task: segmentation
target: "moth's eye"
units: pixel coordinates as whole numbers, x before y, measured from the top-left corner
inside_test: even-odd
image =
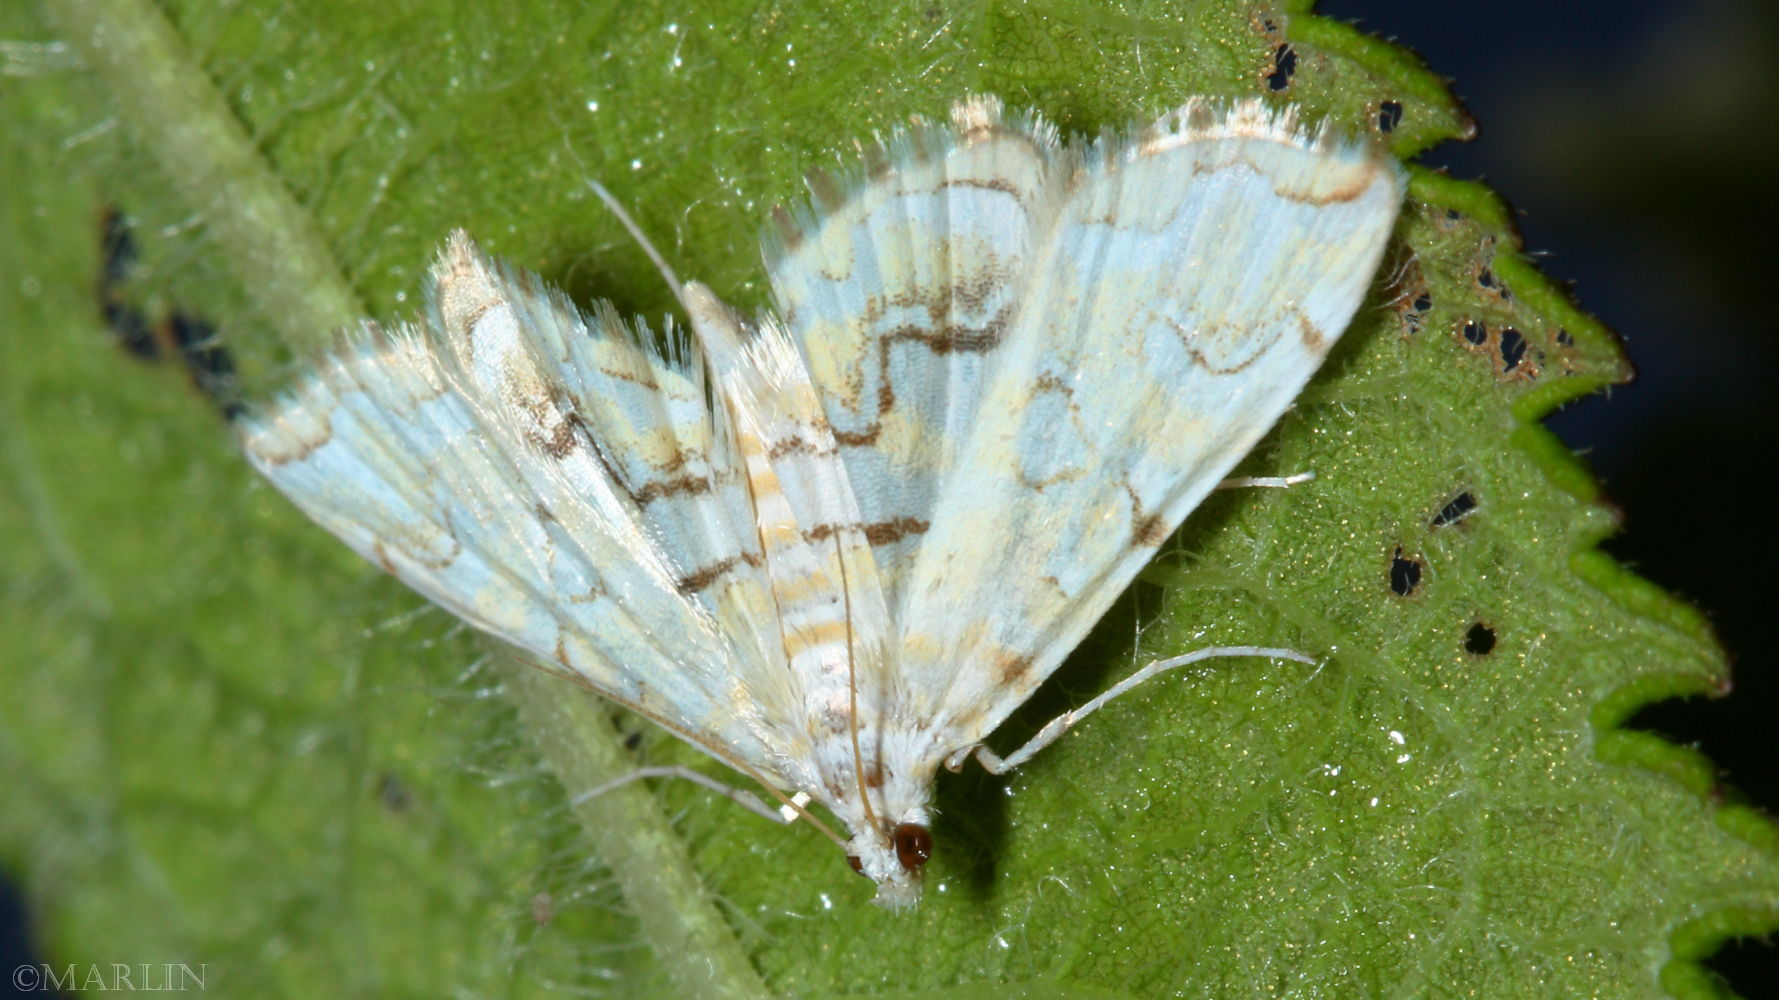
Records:
[[[853,855],[848,855],[846,859],[853,871],[863,876],[865,874],[863,870],[862,862],[859,856]]]
[[[913,823],[901,823],[894,828],[892,836],[898,859],[901,865],[910,871],[918,869],[930,859],[932,848],[932,839],[928,830],[922,825]]]

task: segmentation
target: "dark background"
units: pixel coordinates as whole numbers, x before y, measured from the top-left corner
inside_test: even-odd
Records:
[[[1487,0],[1324,0],[1318,11],[1397,39],[1449,77],[1481,128],[1475,142],[1438,147],[1421,158],[1460,177],[1486,179],[1517,207],[1528,250],[1546,253],[1544,271],[1573,285],[1579,303],[1621,334],[1640,374],[1636,383],[1571,405],[1548,423],[1594,467],[1627,519],[1624,532],[1606,545],[1615,556],[1706,610],[1736,662],[1736,691],[1727,699],[1664,703],[1641,712],[1633,724],[1700,747],[1720,766],[1725,782],[1771,812],[1779,811],[1779,678],[1772,653],[1775,531],[1759,513],[1773,471],[1765,466],[1779,437],[1779,349],[1773,330],[1779,163],[1770,133],[1778,126],[1779,19],[1770,0]],[[1751,942],[1731,945],[1713,964],[1748,998],[1760,997],[1779,976],[1773,947]],[[0,970],[33,959],[18,898],[0,883]]]

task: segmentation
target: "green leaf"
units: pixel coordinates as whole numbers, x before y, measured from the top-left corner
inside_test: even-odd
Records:
[[[10,155],[0,217],[6,335],[0,337],[0,631],[2,635],[0,858],[25,888],[53,966],[186,963],[227,995],[532,995],[573,988],[628,995],[989,997],[1297,994],[1711,996],[1718,986],[1698,964],[1724,939],[1779,927],[1779,830],[1750,809],[1724,803],[1702,758],[1621,724],[1648,701],[1720,690],[1726,668],[1698,615],[1594,550],[1615,523],[1587,474],[1535,421],[1555,405],[1625,377],[1616,343],[1526,262],[1500,202],[1482,187],[1417,170],[1396,253],[1351,333],[1249,470],[1318,472],[1308,487],[1220,494],[1196,514],[1052,684],[995,738],[1003,749],[1152,657],[1224,641],[1282,644],[1327,655],[1322,666],[1228,662],[1152,681],[1096,716],[1009,779],[944,774],[928,899],[914,915],[886,915],[812,828],[773,828],[685,781],[574,798],[639,759],[722,768],[549,677],[509,672],[448,617],[361,563],[251,476],[178,357],[151,364],[122,349],[118,325],[215,324],[250,396],[270,392],[338,322],[407,313],[432,250],[453,225],[576,293],[659,316],[668,292],[583,181],[597,176],[634,210],[680,270],[744,305],[764,302],[755,234],[770,204],[797,198],[800,172],[874,130],[988,90],[1084,132],[1152,115],[1193,93],[1278,94],[1362,130],[1396,118],[1388,141],[1401,156],[1468,133],[1468,121],[1436,78],[1404,51],[1307,12],[1234,3],[847,4],[385,5],[51,0],[0,10],[0,144]],[[131,216],[143,260],[121,283],[101,284],[100,220],[110,204]]]

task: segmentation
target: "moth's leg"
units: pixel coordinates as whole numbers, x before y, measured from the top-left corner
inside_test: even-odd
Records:
[[[1020,765],[1054,741],[1074,725],[1110,701],[1159,673],[1211,658],[1252,656],[1291,660],[1313,665],[1318,661],[1302,653],[1282,648],[1237,646],[1204,648],[1176,657],[1153,662],[1087,703],[1050,721],[1026,744],[1004,758],[996,755],[985,746],[974,747],[975,757],[988,772],[999,775]],[[961,764],[961,755],[954,755]]]
[[[949,771],[953,773],[960,773],[964,762],[973,754],[981,755],[987,749],[981,744],[974,744],[955,751],[943,760],[942,764]]]
[[[1313,470],[1293,475],[1280,477],[1234,477],[1221,481],[1215,489],[1234,489],[1260,487],[1284,488],[1315,480],[1316,474]]]
[[[750,791],[739,789],[687,767],[679,766],[652,766],[639,768],[611,781],[579,794],[573,798],[570,805],[578,805],[632,782],[653,777],[674,777],[686,779],[728,798],[752,812],[775,823],[788,824],[796,819],[799,814],[790,804],[774,809],[766,804]],[[800,791],[791,799],[799,807],[807,804],[809,797]]]

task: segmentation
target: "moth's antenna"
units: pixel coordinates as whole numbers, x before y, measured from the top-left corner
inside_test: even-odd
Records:
[[[842,590],[844,619],[846,631],[849,690],[849,728],[854,755],[855,777],[867,822],[872,829],[879,829],[879,823],[872,808],[863,770],[862,754],[859,736],[858,715],[857,680],[849,586],[839,532],[835,532],[834,536]]]
[[[588,179],[587,183],[593,191],[604,203],[641,247],[659,271],[682,308],[686,308],[686,299],[682,284],[673,270],[619,201],[597,180]]]

